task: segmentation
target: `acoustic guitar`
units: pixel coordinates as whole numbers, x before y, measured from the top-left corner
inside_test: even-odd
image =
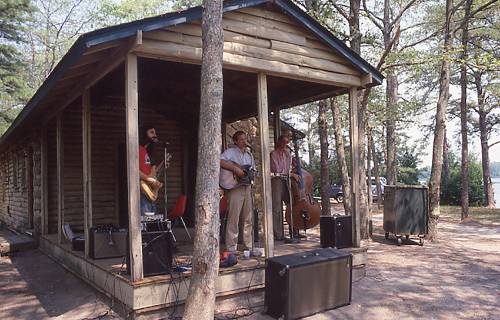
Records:
[[[160,183],[160,184],[157,188],[153,187],[143,180],[141,178],[140,183],[140,188],[142,193],[145,194],[148,199],[153,202],[157,200],[159,191],[163,186],[163,183]],[[153,178],[157,180],[160,173],[164,166],[165,168],[165,172],[167,168],[168,168],[170,159],[171,159],[171,155],[167,153],[167,164],[165,167],[165,163],[163,160],[158,167],[153,166],[149,175],[148,176]]]
[[[251,165],[246,165],[242,166],[237,164],[237,163],[230,161],[244,171],[245,175],[242,177],[238,177],[233,171],[225,169],[221,167],[220,172],[220,176],[219,183],[220,187],[226,190],[231,190],[243,185],[250,185],[253,181],[255,177],[254,170],[252,170]]]

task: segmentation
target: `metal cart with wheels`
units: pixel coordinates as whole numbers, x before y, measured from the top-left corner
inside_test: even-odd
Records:
[[[425,237],[428,232],[428,225],[429,205],[428,188],[425,186],[401,185],[386,185],[385,190],[383,226],[385,233],[385,237],[387,240],[392,233],[396,238],[398,247],[403,243],[403,237],[408,241],[411,235],[419,237],[419,245],[423,246]]]

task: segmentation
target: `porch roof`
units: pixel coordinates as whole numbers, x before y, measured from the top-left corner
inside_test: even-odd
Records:
[[[77,40],[51,73],[0,139],[0,147],[4,146],[9,140],[38,121],[44,112],[51,112],[62,101],[67,104],[75,100],[83,90],[85,85],[92,85],[101,79],[103,75],[98,75],[101,70],[107,68],[108,73],[121,64],[120,60],[117,64],[114,60],[123,54],[124,50],[130,50],[131,42],[124,43],[124,39],[135,36],[140,30],[145,32],[186,23],[201,19],[203,9],[199,6],[182,11],[168,13],[161,15],[101,29],[84,34]],[[372,79],[371,86],[381,84],[384,76],[375,68],[350,49],[330,32],[289,0],[231,0],[224,2],[224,12],[228,12],[251,7],[267,4],[273,5],[316,36],[325,44],[346,60],[363,75],[371,75]],[[310,97],[321,98],[320,92],[324,97],[335,95],[332,91],[318,85],[315,90],[310,90]],[[299,99],[295,104],[307,102],[309,99]],[[41,119],[47,119],[46,114]]]

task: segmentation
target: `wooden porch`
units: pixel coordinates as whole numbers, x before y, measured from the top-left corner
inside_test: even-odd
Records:
[[[135,282],[143,282],[139,200],[139,171],[138,150],[141,126],[146,123],[155,125],[160,138],[170,142],[169,151],[173,156],[167,176],[166,192],[167,204],[163,206],[163,194],[158,201],[160,213],[164,213],[173,206],[177,197],[182,194],[187,195],[191,207],[186,214],[194,222],[194,197],[199,124],[201,43],[199,19],[191,22],[151,31],[137,30],[133,36],[89,51],[86,55],[92,56],[116,46],[116,60],[102,60],[102,70],[95,69],[95,78],[78,91],[80,95],[70,101],[59,101],[57,111],[45,116],[42,131],[42,229],[44,235],[57,234],[57,244],[64,245],[62,226],[68,223],[83,230],[87,240],[91,228],[99,224],[112,223],[128,230],[129,238],[131,279]],[[253,117],[257,119],[258,168],[261,174],[259,208],[262,220],[261,238],[266,258],[274,255],[272,227],[270,165],[269,155],[272,148],[272,142],[280,133],[280,110],[322,98],[349,93],[354,177],[358,176],[357,88],[374,84],[371,72],[364,75],[346,58],[319,42],[314,33],[304,30],[297,22],[269,6],[243,10],[240,14],[225,14],[223,24],[227,34],[224,46],[224,90],[222,120],[223,136],[227,124],[233,121]],[[354,180],[353,244],[359,248],[359,223],[356,178]],[[321,50],[323,58],[298,58],[287,51],[307,52]],[[257,46],[282,44],[287,41],[287,46],[276,46],[274,50]],[[85,249],[85,258],[90,260],[88,243]],[[270,126],[271,114],[275,122]]]
[[[85,258],[84,252],[73,251],[69,243],[58,244],[57,235],[46,235],[41,238],[40,249],[74,274],[115,301],[114,306],[120,313],[124,310],[135,318],[145,314],[154,314],[160,310],[184,303],[189,285],[190,271],[182,272],[173,271],[172,274],[148,277],[134,282],[126,272],[125,258],[118,258],[94,260]],[[245,259],[239,257],[238,265],[228,268],[220,269],[216,287],[218,299],[265,288],[265,257]],[[316,249],[320,247],[319,240],[319,227],[308,230],[308,238],[296,244],[285,244],[281,241],[275,242],[274,252],[276,256]],[[185,235],[184,229],[174,229],[177,240],[175,259],[175,264],[180,266],[190,264],[193,245]],[[353,253],[353,282],[364,276],[367,259],[366,248],[347,248],[342,250]]]

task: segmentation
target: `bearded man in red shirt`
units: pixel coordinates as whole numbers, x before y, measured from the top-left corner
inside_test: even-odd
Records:
[[[155,127],[146,125],[141,128],[141,140],[139,146],[139,169],[140,179],[154,189],[159,189],[163,184],[154,177],[150,176],[152,171],[155,166],[152,161],[152,156],[155,143],[159,142]],[[147,212],[156,212],[156,204],[151,200],[141,191],[140,198],[141,217]]]

